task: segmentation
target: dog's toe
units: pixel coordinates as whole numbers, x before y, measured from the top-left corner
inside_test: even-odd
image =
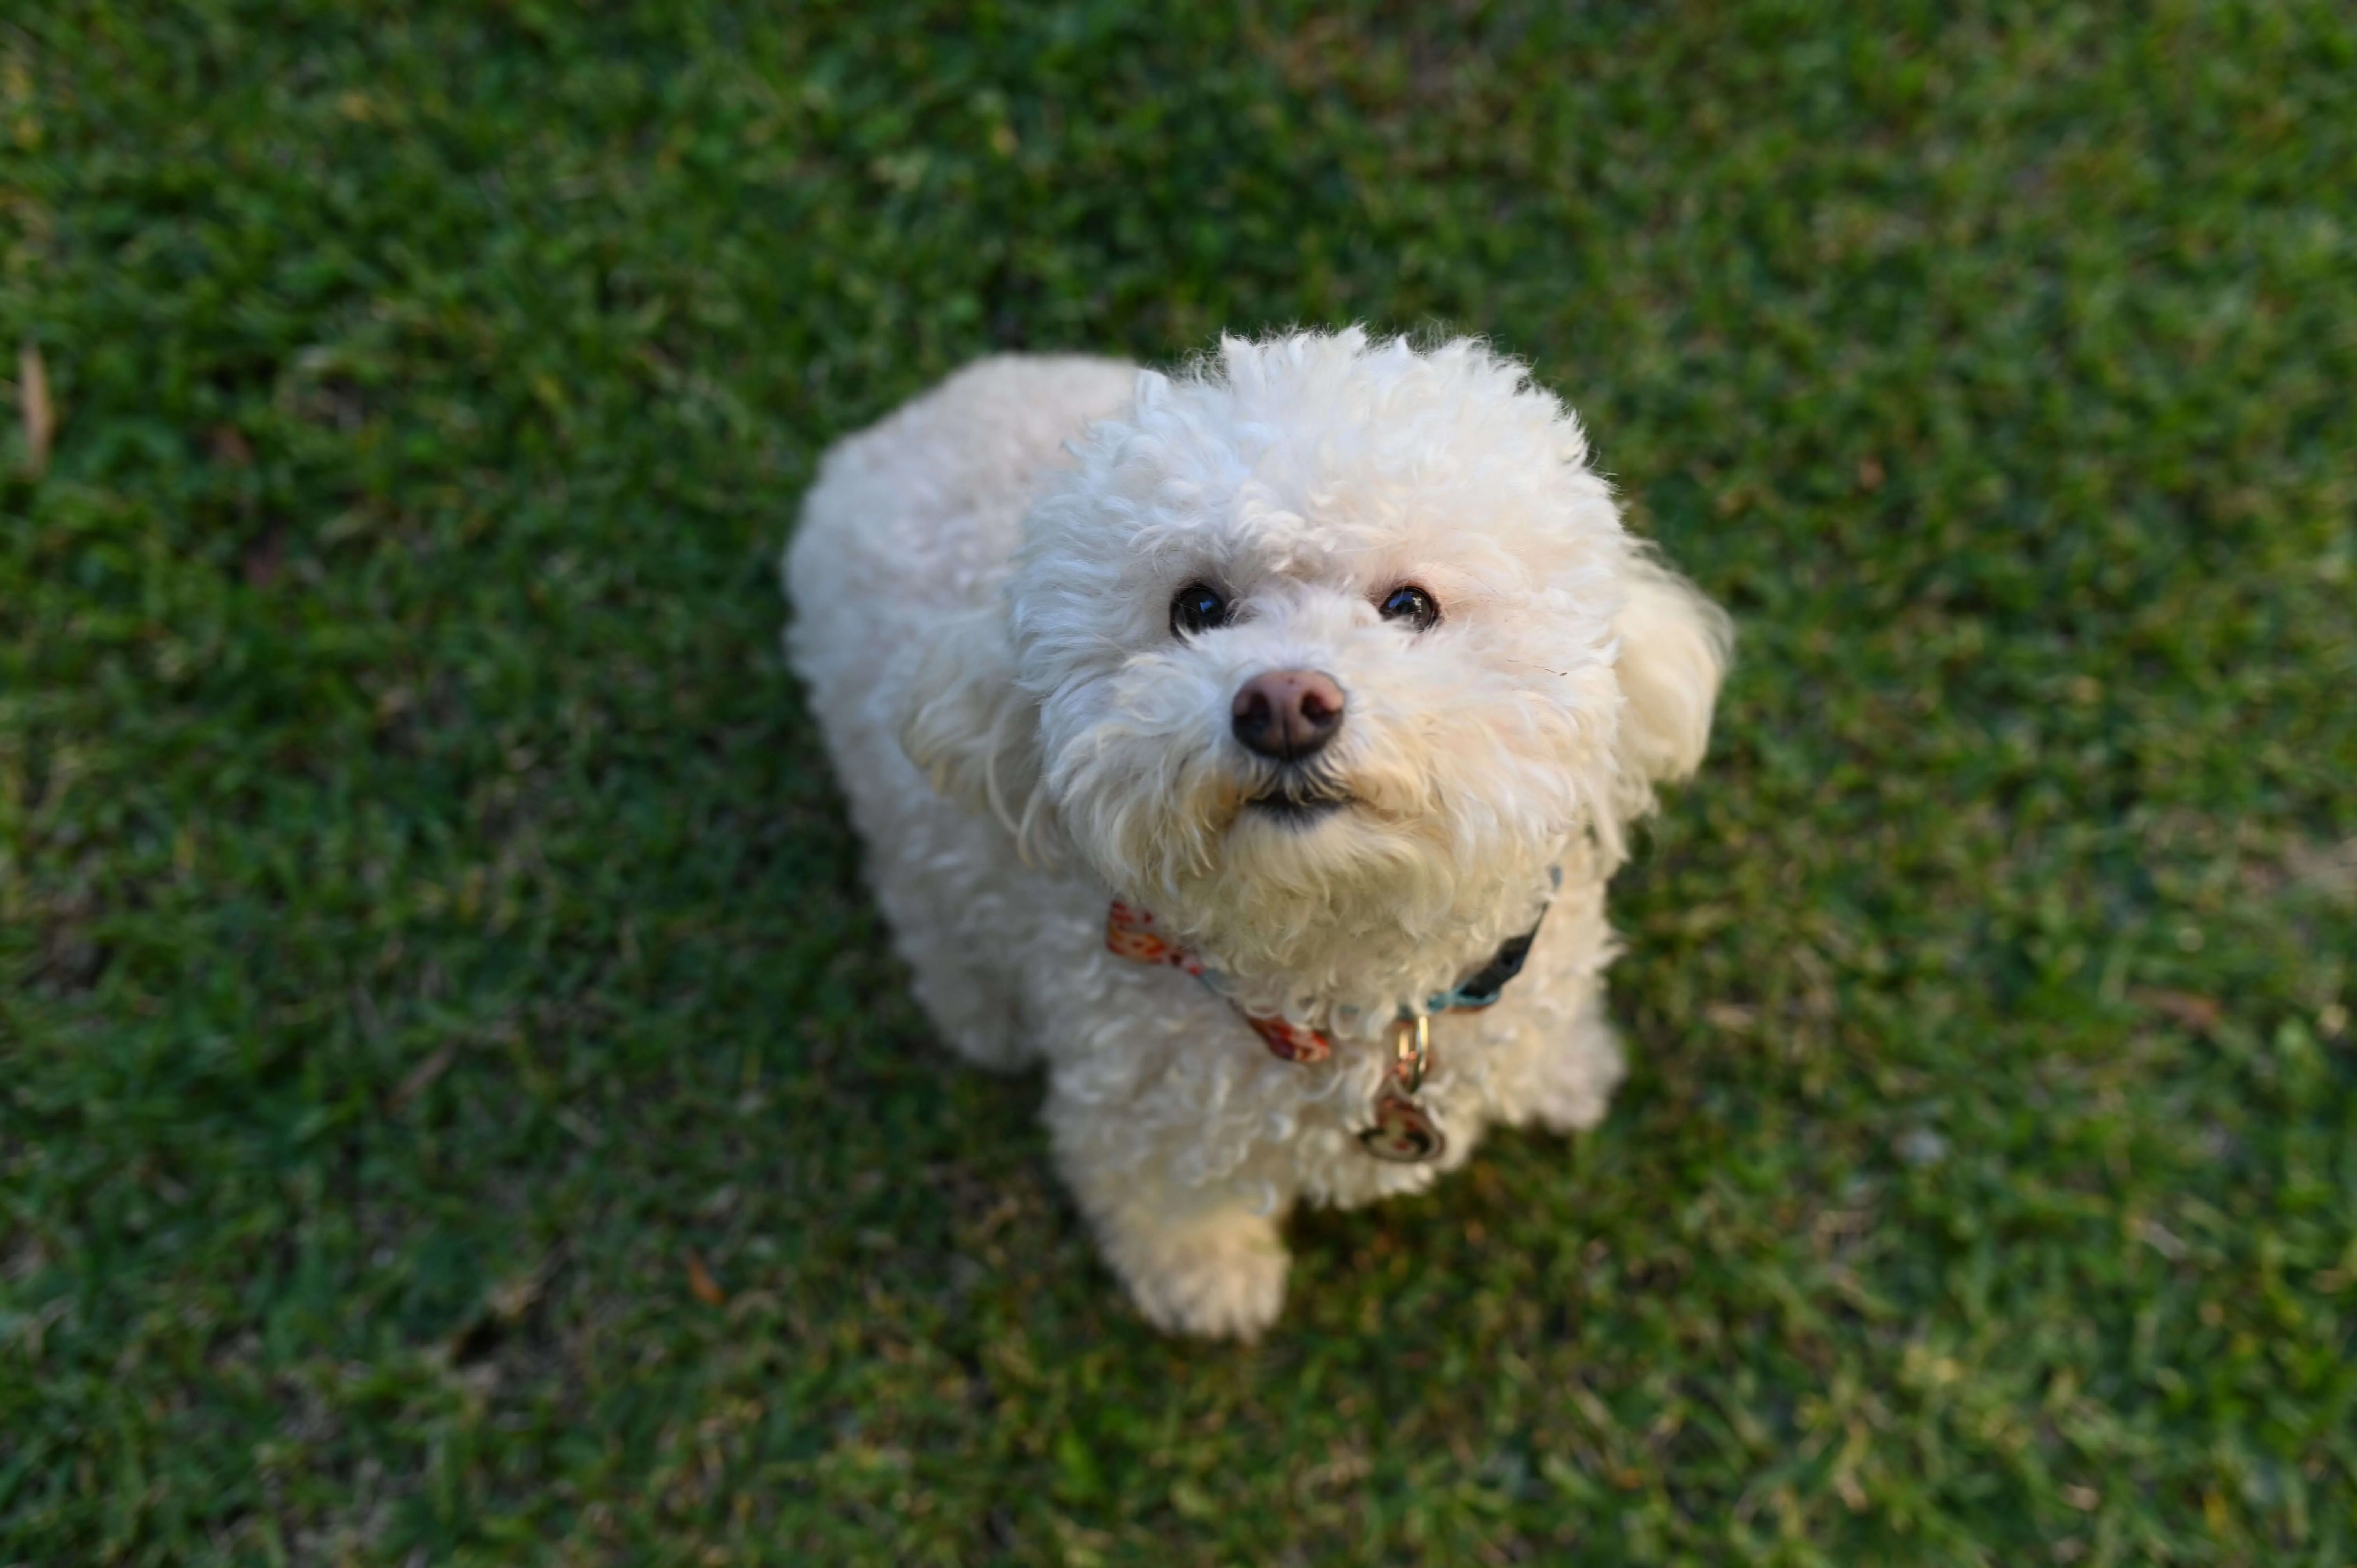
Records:
[[[1254,1338],[1275,1320],[1283,1305],[1289,1259],[1273,1219],[1255,1215],[1230,1214],[1129,1232],[1107,1250],[1145,1317],[1165,1330],[1211,1337]]]

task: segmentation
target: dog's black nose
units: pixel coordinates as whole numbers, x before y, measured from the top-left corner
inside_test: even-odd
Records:
[[[1297,761],[1313,755],[1329,742],[1340,727],[1345,703],[1343,692],[1330,677],[1318,671],[1279,671],[1258,674],[1241,686],[1232,704],[1232,729],[1239,742],[1258,755],[1284,761]]]

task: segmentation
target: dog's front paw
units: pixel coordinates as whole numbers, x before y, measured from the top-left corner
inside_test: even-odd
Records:
[[[1208,1337],[1254,1339],[1275,1321],[1283,1305],[1289,1259],[1273,1219],[1246,1212],[1232,1211],[1161,1223],[1132,1217],[1118,1234],[1106,1236],[1106,1254],[1144,1315],[1160,1329]]]

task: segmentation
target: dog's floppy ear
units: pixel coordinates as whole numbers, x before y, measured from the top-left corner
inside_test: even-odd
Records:
[[[1050,852],[1055,817],[1041,778],[1037,704],[1017,682],[1004,607],[995,603],[954,613],[940,623],[918,650],[900,735],[903,750],[942,796],[997,817],[1015,835],[1027,859]]]
[[[1619,648],[1617,672],[1623,697],[1616,748],[1625,810],[1632,817],[1651,808],[1652,784],[1686,778],[1699,766],[1707,746],[1717,694],[1730,660],[1734,636],[1730,618],[1686,581],[1645,553],[1633,553],[1625,570],[1626,604],[1614,623]]]

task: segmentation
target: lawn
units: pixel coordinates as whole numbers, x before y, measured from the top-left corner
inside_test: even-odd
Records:
[[[2347,6],[1393,5],[1363,9],[853,5],[117,5],[56,0],[0,27],[0,1563],[2349,1564],[2357,1552],[2357,21]],[[1488,333],[1581,409],[1637,524],[1738,616],[1743,644],[1705,775],[1673,797],[1616,894],[1631,1083],[1592,1136],[1506,1135],[1426,1200],[1299,1219],[1289,1314],[1257,1348],[1168,1342],[1141,1325],[1092,1252],[1032,1120],[1041,1086],[954,1066],[909,1003],[779,644],[776,558],[821,449],[975,354],[1080,346],[1168,362],[1230,329],[1351,321]],[[29,344],[55,413],[45,472],[23,427]]]

